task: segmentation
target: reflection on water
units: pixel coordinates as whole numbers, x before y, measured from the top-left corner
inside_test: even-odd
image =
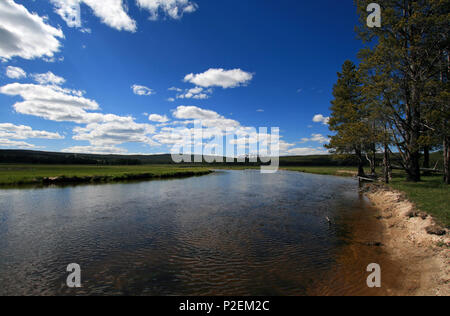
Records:
[[[356,183],[350,179],[317,176],[283,171],[273,175],[263,175],[256,171],[222,171],[205,177],[176,180],[75,187],[16,190],[0,190],[0,294],[37,294],[42,295],[65,294],[200,295],[295,295],[318,294],[365,294],[365,269],[372,259],[385,260],[380,250],[362,246],[361,240],[354,240],[354,228],[368,217],[368,204],[358,195]],[[82,269],[82,289],[72,290],[65,286],[66,268],[69,263],[79,263]],[[325,217],[330,218],[335,224],[330,226]],[[347,255],[349,251],[355,254],[354,259]]]

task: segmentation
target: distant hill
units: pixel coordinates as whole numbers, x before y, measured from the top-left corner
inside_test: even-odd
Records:
[[[170,154],[158,155],[107,155],[85,154],[63,153],[24,150],[0,150],[0,163],[46,164],[71,165],[135,165],[158,164],[175,164]],[[338,159],[333,155],[317,155],[313,156],[298,156],[280,157],[280,166],[356,166],[356,161],[351,157],[344,159]],[[442,153],[432,153],[431,160],[433,164],[442,159]],[[260,163],[239,163],[235,162],[229,164],[244,165],[260,165]],[[380,163],[382,158],[380,155],[379,159]]]
[[[115,165],[169,164],[174,164],[170,154],[160,155],[108,155],[86,154],[62,153],[25,150],[0,150],[0,163],[22,163],[45,164],[66,164],[71,165],[76,164]],[[315,166],[338,165],[351,165],[354,163],[350,160],[347,161],[337,160],[332,156],[312,156],[284,157],[280,158],[281,165],[289,166],[294,165]],[[246,163],[238,163],[235,160],[234,164],[260,165],[246,161]]]

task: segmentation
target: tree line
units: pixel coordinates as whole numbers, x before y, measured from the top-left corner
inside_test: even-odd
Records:
[[[389,183],[392,168],[391,157],[394,153],[400,156],[399,163],[401,168],[405,170],[408,181],[416,182],[421,181],[422,172],[434,171],[429,162],[430,152],[443,150],[444,182],[450,185],[450,143],[449,72],[450,68],[449,51],[449,40],[450,2],[446,0],[380,0],[376,2],[382,7],[382,27],[368,27],[366,8],[373,1],[363,0],[355,0],[361,23],[357,28],[358,35],[366,46],[358,52],[359,66],[347,60],[338,74],[338,80],[333,89],[332,113],[329,124],[331,131],[335,133],[327,147],[334,153],[342,155],[349,154],[355,155],[359,166],[358,174],[365,177],[364,162],[369,161],[372,174],[376,175],[376,157],[378,152],[383,152],[384,180]]]

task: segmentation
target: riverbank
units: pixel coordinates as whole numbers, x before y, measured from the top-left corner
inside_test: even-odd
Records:
[[[75,165],[28,165],[4,164],[0,166],[0,186],[33,185],[41,185],[83,183],[103,183],[124,181],[178,178],[206,175],[213,172],[207,168],[164,165],[121,166],[97,166]]]
[[[382,225],[382,244],[394,261],[402,263],[402,273],[404,277],[398,295],[419,296],[450,296],[450,239],[447,230],[439,226],[432,216],[418,210],[414,204],[407,200],[403,193],[381,186],[371,185],[366,194],[378,210],[379,214],[374,215]]]

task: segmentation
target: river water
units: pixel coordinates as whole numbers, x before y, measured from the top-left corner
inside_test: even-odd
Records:
[[[373,210],[368,202],[358,192],[358,183],[351,179],[313,175],[284,171],[271,175],[264,175],[256,171],[218,171],[210,175],[185,179],[113,184],[0,190],[0,295],[311,295],[373,295],[386,294],[397,286],[394,276],[398,271],[382,248],[365,245],[380,237]],[[366,287],[367,265],[374,262],[386,266],[384,288],[375,290]],[[67,266],[74,262],[81,266],[82,289],[70,289],[66,286]]]

